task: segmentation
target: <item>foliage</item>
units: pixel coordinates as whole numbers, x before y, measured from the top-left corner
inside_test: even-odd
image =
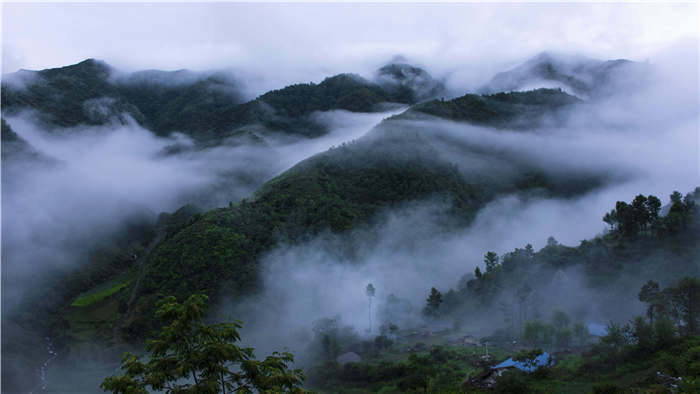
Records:
[[[443,300],[442,295],[435,287],[432,287],[429,295],[426,300],[426,304],[422,312],[427,316],[431,317],[435,317],[439,314],[440,308],[440,304],[441,306]]]
[[[369,283],[366,288],[366,293],[369,298],[371,298],[375,296],[375,290],[374,286],[370,283]]]
[[[340,233],[368,222],[384,208],[416,199],[435,198],[452,205],[455,220],[469,221],[482,202],[482,196],[452,167],[422,157],[396,158],[363,149],[366,145],[339,148],[305,161],[268,183],[250,200],[244,200],[230,207],[211,210],[176,232],[159,244],[150,256],[142,286],[143,292],[139,299],[138,316],[127,322],[127,326],[147,321],[153,300],[146,296],[161,294],[191,294],[204,291],[213,296],[225,286],[229,295],[235,296],[247,293],[259,287],[257,257],[280,241],[295,243],[325,231]]]
[[[571,320],[568,314],[564,310],[560,309],[556,309],[552,314],[551,320],[553,325],[558,329],[563,329],[569,326]]]
[[[477,124],[499,127],[505,127],[528,128],[534,126],[543,114],[555,115],[556,111],[579,102],[577,98],[569,95],[559,89],[537,89],[533,91],[501,93],[490,95],[482,95],[468,94],[448,101],[440,100],[434,100],[414,106],[407,112],[399,116],[399,118],[410,118],[420,113],[458,121],[465,121]]]
[[[241,348],[234,343],[241,340],[237,330],[241,327],[238,322],[207,325],[202,322],[207,297],[203,295],[191,295],[182,305],[173,297],[167,297],[160,302],[156,317],[164,321],[164,326],[158,337],[147,342],[146,348],[150,353],[149,361],[143,363],[137,356],[127,353],[122,357],[122,375],[107,377],[101,385],[104,390],[116,393],[148,393],[147,388],[157,391],[165,390],[170,393],[224,393],[231,392],[242,393],[265,392],[304,392],[300,387],[304,378],[300,370],[288,370],[288,364],[294,362],[291,353],[274,354],[261,361],[254,360],[253,348]]]
[[[111,281],[104,286],[101,285],[102,289],[96,289],[91,291],[87,294],[82,295],[77,298],[72,302],[71,306],[79,307],[83,307],[91,305],[100,301],[116,293],[122,289],[130,285],[131,281],[122,282],[124,281],[115,280],[117,281]]]
[[[451,295],[449,308],[444,311],[449,316],[456,316],[488,309],[498,302],[512,328],[522,335],[527,321],[536,320],[542,314],[538,307],[542,302],[542,295],[525,289],[540,288],[543,283],[563,285],[560,276],[565,270],[573,269],[584,274],[583,279],[591,289],[607,289],[622,278],[631,278],[643,271],[648,276],[669,281],[685,276],[692,277],[700,275],[700,266],[694,263],[700,255],[697,240],[700,235],[700,212],[697,208],[700,188],[682,198],[678,192],[672,196],[668,213],[664,216],[659,214],[655,225],[647,224],[644,231],[631,235],[623,235],[616,229],[591,240],[582,241],[578,247],[568,247],[557,242],[553,238],[547,242],[547,246],[536,252],[530,247],[518,248],[499,257],[494,253],[484,255],[484,266],[476,267],[473,275],[467,274],[457,288],[446,292]],[[697,330],[697,313],[691,300],[696,299],[696,284],[690,279],[681,292],[669,290],[656,290],[657,282],[648,283],[639,295],[641,300],[648,303],[647,316],[654,319],[658,316],[679,316],[679,308],[683,309],[687,317],[682,320],[690,323],[686,329]],[[532,322],[528,342],[545,340],[544,327]],[[676,232],[648,230],[654,228],[667,229],[669,223],[684,223],[683,231]],[[578,336],[573,331],[558,333],[563,345]],[[561,328],[571,324],[571,318],[568,322],[555,323]],[[671,212],[675,204],[676,214]],[[646,201],[655,199],[647,197]]]
[[[499,259],[498,255],[494,252],[488,251],[484,257],[484,263],[486,268],[486,272],[489,273],[494,271],[498,268],[499,264]]]
[[[324,134],[327,130],[310,116],[312,112],[339,109],[358,112],[374,112],[378,103],[387,102],[414,103],[413,95],[386,89],[356,75],[342,74],[327,78],[319,84],[298,84],[271,91],[249,102],[243,102],[241,88],[237,82],[224,73],[195,73],[183,70],[170,72],[146,71],[116,77],[112,68],[103,62],[89,59],[75,65],[39,71],[22,71],[28,82],[24,88],[16,88],[10,84],[2,84],[2,110],[12,113],[25,108],[35,109],[44,122],[58,126],[97,125],[115,122],[127,123],[130,117],[157,134],[164,135],[175,131],[184,133],[202,142],[220,141],[247,126],[259,125],[269,130],[312,137]]]
[[[697,227],[697,221],[692,219],[698,216],[698,199],[700,195],[700,188],[696,188],[694,192],[688,195],[683,200],[680,193],[676,191],[671,196],[671,204],[667,216],[660,216],[661,201],[653,195],[646,197],[640,194],[629,204],[622,201],[618,201],[615,208],[605,215],[603,220],[610,225],[611,230],[625,237],[652,236],[662,236],[666,234],[674,234],[686,230],[690,227]]]
[[[537,363],[537,358],[543,354],[542,349],[536,348],[530,349],[525,349],[517,353],[513,356],[513,360],[522,362],[528,370],[532,370]]]

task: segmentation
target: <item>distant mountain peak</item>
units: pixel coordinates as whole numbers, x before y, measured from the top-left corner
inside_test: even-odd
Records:
[[[378,84],[395,96],[402,98],[402,101],[412,103],[428,100],[444,94],[445,88],[442,82],[435,79],[426,71],[422,68],[403,62],[391,62],[378,69],[376,73],[375,79]]]
[[[71,65],[58,68],[46,69],[39,71],[38,74],[44,76],[69,75],[87,75],[94,78],[107,79],[114,69],[105,62],[94,58],[89,58],[78,63]]]
[[[491,93],[529,90],[539,88],[559,88],[572,94],[583,97],[587,97],[612,94],[615,90],[612,82],[619,82],[622,86],[631,87],[634,81],[646,73],[648,67],[641,67],[642,64],[623,59],[604,61],[580,55],[543,51],[512,69],[497,74],[485,85],[479,89],[480,93]],[[628,75],[635,75],[631,79]]]

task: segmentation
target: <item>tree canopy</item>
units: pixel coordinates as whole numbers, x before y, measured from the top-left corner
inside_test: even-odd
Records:
[[[261,361],[255,359],[254,350],[236,345],[240,338],[238,330],[241,326],[239,322],[230,322],[207,325],[202,321],[207,299],[206,295],[196,294],[191,296],[183,303],[178,303],[175,297],[166,297],[160,303],[155,316],[165,324],[157,338],[148,341],[146,347],[150,359],[145,363],[137,356],[129,353],[123,354],[121,366],[124,374],[107,377],[100,386],[105,390],[115,393],[147,393],[151,390],[172,393],[229,393],[284,392],[301,393],[305,392],[301,387],[305,375],[298,369],[291,370],[288,366],[294,359],[291,353],[274,353]]]

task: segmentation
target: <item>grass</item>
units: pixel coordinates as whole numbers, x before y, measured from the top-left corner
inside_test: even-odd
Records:
[[[75,299],[71,305],[74,307],[87,307],[103,300],[131,284],[133,280],[128,278],[124,275],[121,275],[113,279],[100,285],[89,291],[82,294]]]

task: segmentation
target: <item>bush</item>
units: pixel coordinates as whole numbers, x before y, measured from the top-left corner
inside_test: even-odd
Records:
[[[523,372],[519,371],[508,371],[498,378],[494,389],[494,393],[513,394],[522,394],[531,393],[532,391],[527,381],[527,378]]]
[[[593,386],[593,393],[596,394],[614,394],[622,392],[622,389],[618,386],[614,384],[610,383],[600,383]]]

